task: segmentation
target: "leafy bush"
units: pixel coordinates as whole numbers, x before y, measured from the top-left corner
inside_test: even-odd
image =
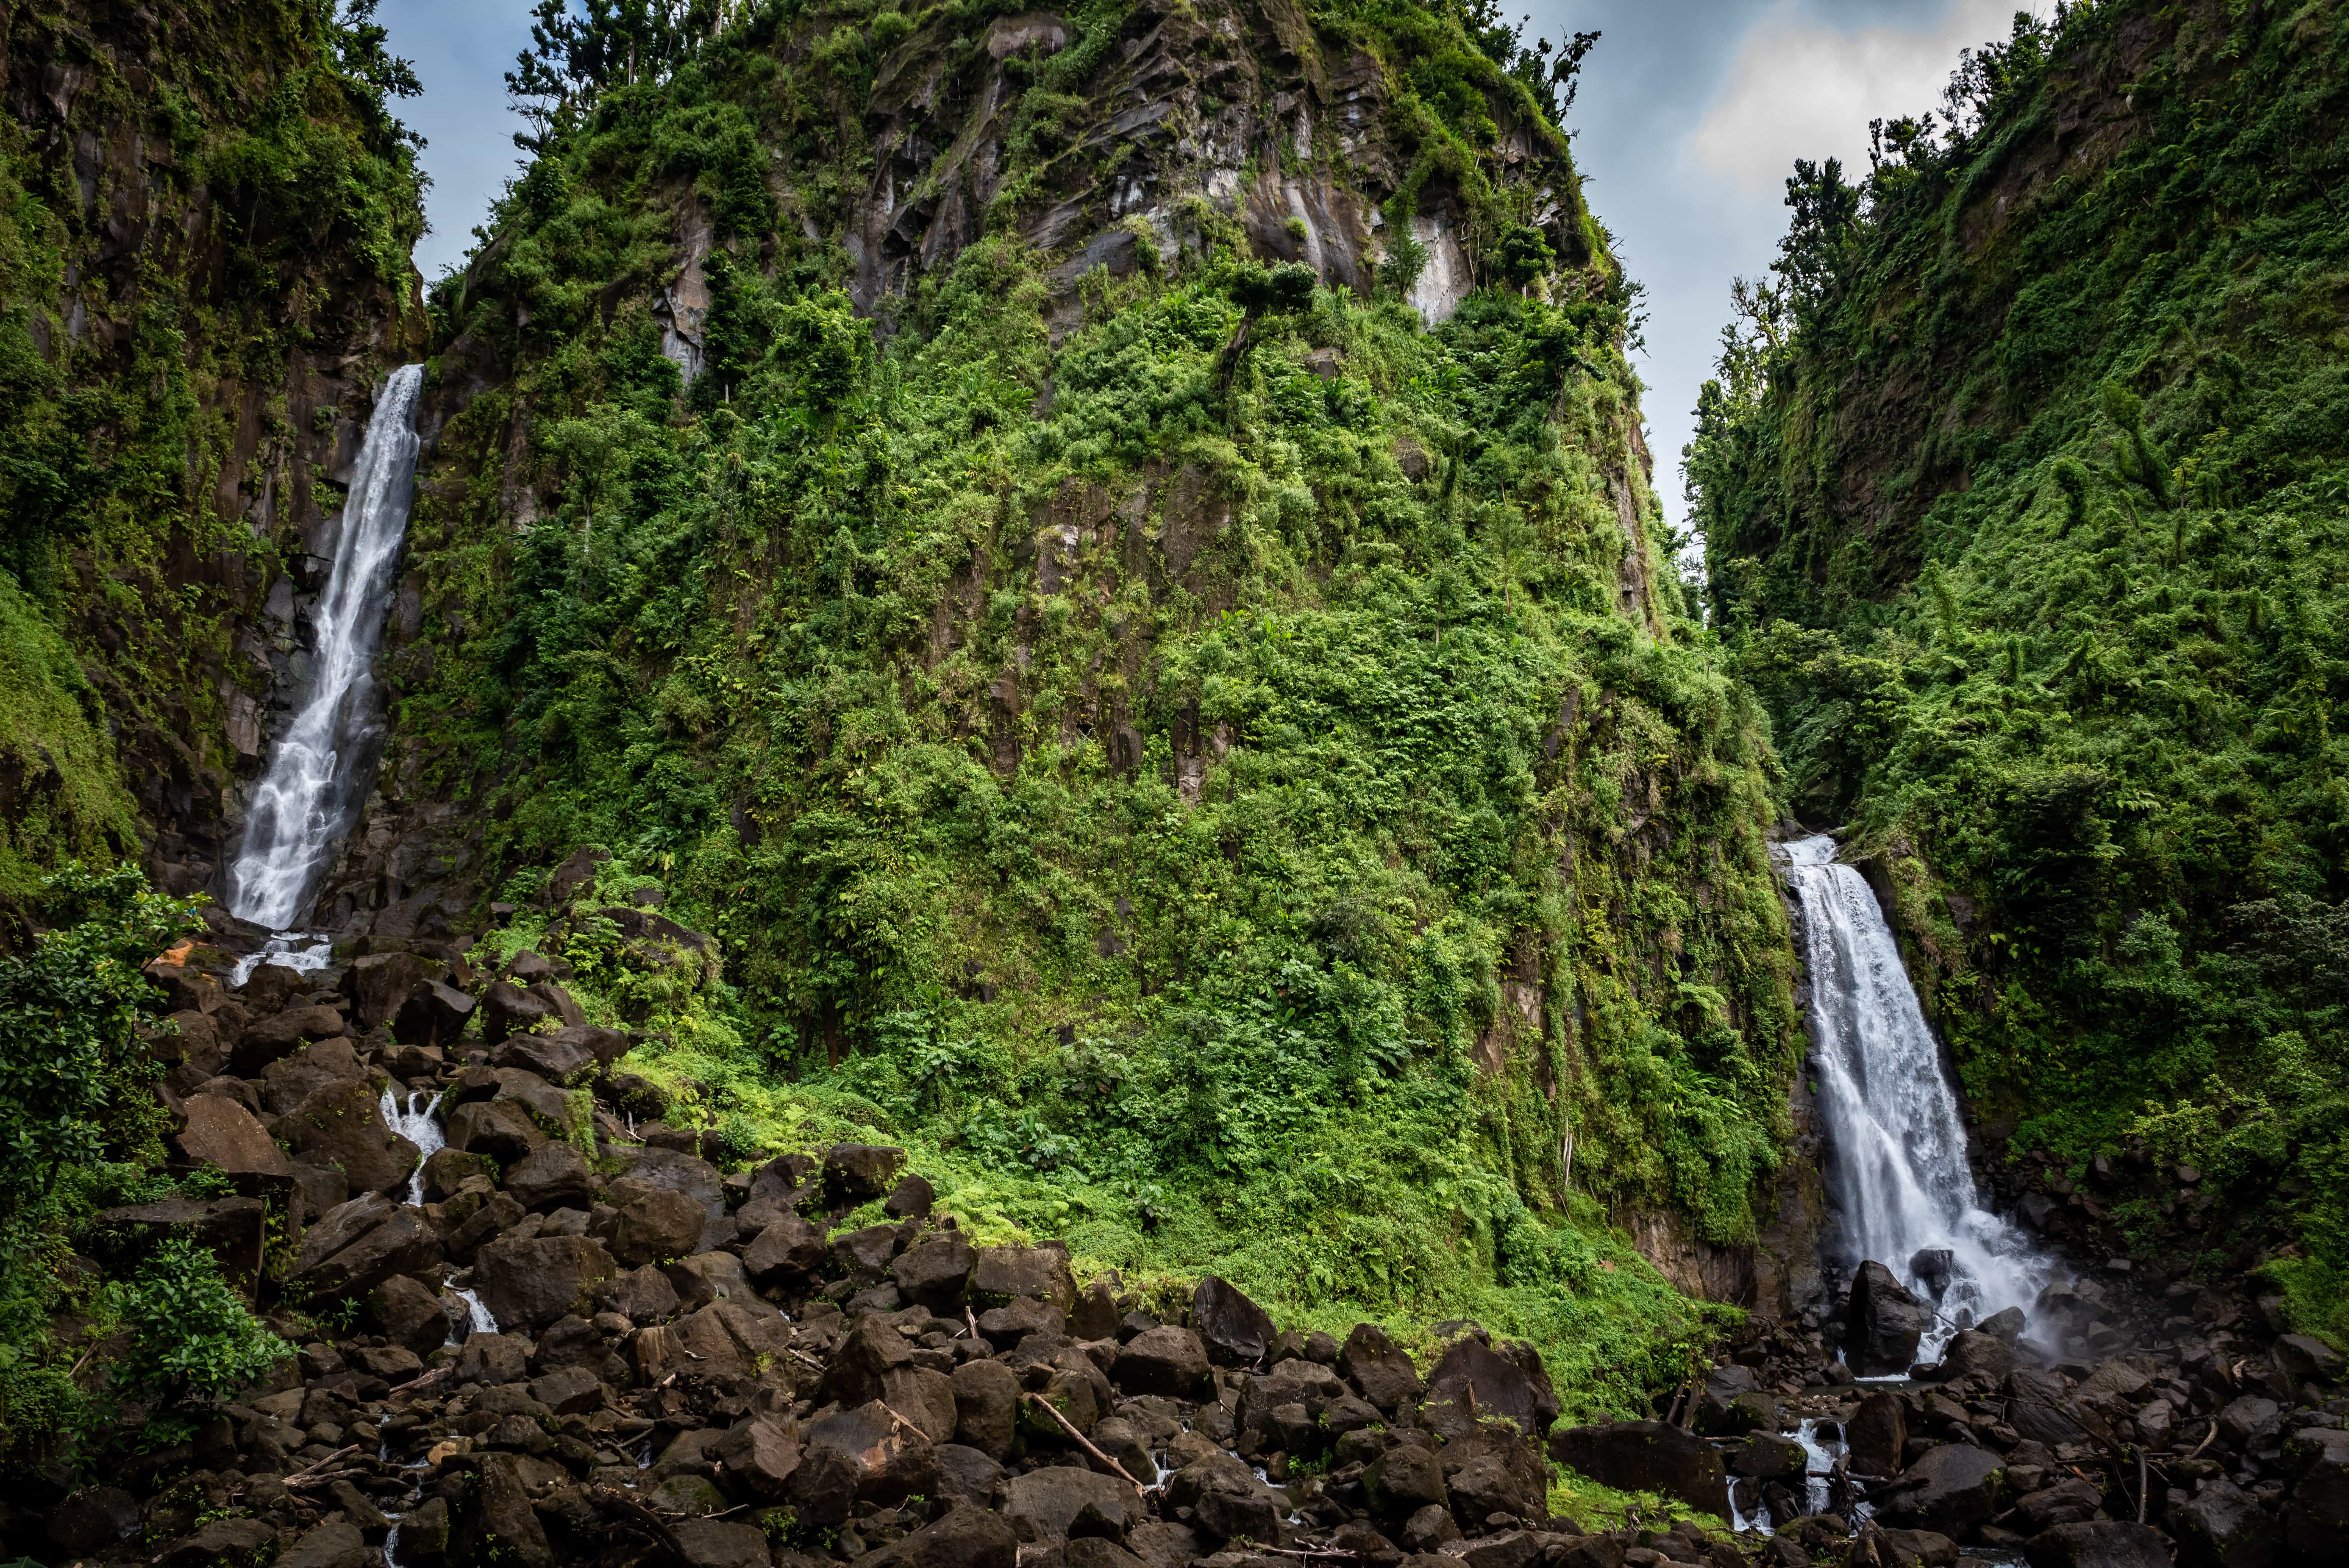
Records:
[[[222,1275],[216,1260],[190,1238],[173,1236],[160,1243],[129,1280],[110,1285],[107,1304],[130,1337],[129,1350],[111,1370],[119,1387],[161,1397],[168,1402],[210,1403],[246,1387],[266,1376],[275,1363],[292,1354],[292,1347],[254,1319],[239,1295]]]

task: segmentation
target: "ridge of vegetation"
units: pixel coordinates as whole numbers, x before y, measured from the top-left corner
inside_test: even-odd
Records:
[[[878,159],[864,117],[880,81],[929,81],[946,105],[1001,7],[965,0],[912,15],[840,5],[767,7],[639,78],[548,104],[536,151],[470,264],[431,291],[443,335],[433,386],[480,387],[442,430],[410,530],[411,557],[432,593],[392,668],[399,702],[386,779],[474,802],[496,896],[516,910],[488,944],[560,948],[589,1016],[664,1035],[630,1059],[745,1150],[856,1135],[905,1144],[982,1231],[1050,1233],[1132,1277],[1216,1269],[1299,1322],[1475,1315],[1539,1342],[1572,1405],[1628,1409],[1682,1373],[1706,1322],[1607,1225],[1627,1209],[1671,1212],[1692,1245],[1748,1246],[1771,1200],[1798,1035],[1784,917],[1762,833],[1773,814],[1760,725],[1674,579],[1636,432],[1636,299],[1580,198],[1527,50],[1471,36],[1476,15],[1395,2],[1234,15],[1247,49],[1268,26],[1303,74],[1366,53],[1385,107],[1353,155],[1325,138],[1242,170],[1243,189],[1393,156],[1385,254],[1361,294],[1319,286],[1202,196],[1124,224],[1134,263],[1075,272],[1020,239],[1048,192],[1106,189],[1114,166],[1086,153],[1118,52],[1163,20],[1206,27],[1219,12],[1096,3],[1071,14],[1065,47],[1011,54],[1004,178],[977,241],[857,315],[847,222]],[[545,869],[584,843],[608,846],[607,892],[657,882],[678,919],[719,936],[717,965],[645,964],[616,929],[536,915]],[[1427,261],[1411,223],[1421,201],[1456,202],[1478,289],[1433,333],[1403,300]],[[672,326],[682,266],[707,280],[708,322],[689,385]],[[907,209],[936,194],[909,170]]]
[[[2100,1154],[2133,1171],[2114,1215],[2141,1253],[2220,1274],[2264,1265],[2301,1326],[2349,1336],[2349,754],[2333,716],[2348,691],[2349,387],[2342,369],[2349,235],[2334,200],[2349,164],[2349,32],[2333,4],[2072,5],[1967,57],[1939,114],[1878,124],[1875,168],[1854,186],[1837,165],[1797,165],[1775,281],[1746,284],[1687,460],[1692,506],[1706,535],[1713,616],[1770,708],[1793,799],[1807,820],[1844,825],[1887,869],[1913,961],[1971,1095],[2018,1159],[2034,1153],[2077,1176]]]

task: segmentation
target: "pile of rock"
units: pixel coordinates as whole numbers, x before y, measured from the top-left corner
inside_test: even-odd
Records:
[[[1839,1540],[1856,1515],[2041,1564],[2192,1563],[2243,1568],[2259,1563],[2349,1560],[2349,1408],[2342,1355],[2321,1341],[2204,1303],[2197,1317],[2085,1284],[2054,1285],[2033,1307],[2036,1322],[2066,1345],[2131,1343],[2135,1348],[2078,1361],[2023,1338],[2023,1313],[2010,1309],[1950,1338],[1938,1365],[1911,1367],[1919,1326],[1930,1309],[1873,1262],[1855,1275],[1842,1336],[1847,1365],[1826,1365],[1826,1340],[1765,1330],[1712,1376],[1692,1406],[1695,1429],[1739,1443],[1730,1459],[1735,1506],[1781,1521],[1780,1539]],[[1910,1374],[1899,1387],[1853,1387],[1850,1374]],[[2218,1319],[2266,1324],[2264,1335],[2212,1327]],[[1819,1451],[1834,1456],[1825,1475],[1816,1474]],[[1811,1449],[1781,1434],[1809,1434]]]

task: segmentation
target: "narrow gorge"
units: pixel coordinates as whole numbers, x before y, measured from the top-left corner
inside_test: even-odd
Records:
[[[1652,1564],[2287,1564],[2349,1554],[2340,742],[2339,254],[2325,191],[2343,149],[2349,34],[2327,5],[2083,4],[1958,61],[1944,120],[1879,124],[1871,173],[1798,164],[1775,282],[1746,284],[1685,461],[1702,567],[1667,521],[1634,368],[1642,309],[1566,134],[1593,36],[1557,49],[1485,9],[1405,1],[1104,0],[1062,14],[951,4],[545,5],[509,84],[526,155],[461,265],[425,284],[414,75],[369,5],[68,2],[0,18],[0,1553],[37,1564],[366,1568],[684,1563],[698,1568],[1649,1568]]]

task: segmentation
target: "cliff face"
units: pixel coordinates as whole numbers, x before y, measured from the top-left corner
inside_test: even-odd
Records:
[[[919,1146],[976,1212],[1061,1234],[1102,1264],[1220,1269],[1278,1299],[1350,1310],[1467,1304],[1556,1345],[1587,1390],[1640,1381],[1677,1306],[1587,1222],[1616,1208],[1690,1288],[1751,1294],[1750,1248],[1779,1152],[1795,1030],[1755,719],[1699,633],[1666,562],[1622,345],[1628,297],[1525,56],[1415,5],[1357,15],[1145,0],[1065,15],[776,10],[551,104],[545,141],[467,271],[437,292],[425,465],[387,665],[397,718],[378,790],[322,913],[355,941],[562,949],[588,1014],[660,1033],[639,1071],[744,1140],[857,1134]],[[650,965],[625,928],[564,913],[589,874],[719,936],[715,971]]]
[[[1775,291],[1762,294],[1706,397],[1692,458],[1720,624],[1772,707],[1796,808],[1816,822],[1848,822],[1872,851],[1987,1129],[2005,1142],[2002,1188],[2049,1183],[2052,1229],[2130,1246],[2158,1265],[2246,1270],[2263,1262],[2312,1323],[2337,1313],[2348,1192],[2330,1111],[2343,1082],[2337,949],[2349,874],[2334,707],[2349,691],[2343,608],[2349,548],[2342,520],[2344,242],[2332,206],[2349,153],[2338,8],[2101,4],[1982,51],[1952,83],[1961,134],[1887,127],[1884,160],[1857,188],[1805,170]]]
[[[144,852],[160,882],[180,892],[213,887],[274,719],[304,676],[304,608],[331,535],[372,387],[387,366],[422,352],[425,324],[407,253],[422,228],[410,150],[382,108],[380,43],[323,21],[311,4],[122,5],[99,2],[0,10],[0,552],[12,576],[0,590],[0,899],[20,896],[39,870],[68,856]]]

